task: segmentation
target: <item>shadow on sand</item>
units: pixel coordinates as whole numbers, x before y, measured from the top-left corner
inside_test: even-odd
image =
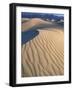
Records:
[[[64,25],[59,24],[47,25],[49,24],[45,24],[41,25],[35,26],[29,29],[27,29],[27,31],[22,32],[22,36],[21,34],[22,40],[22,45],[26,43],[36,37],[39,33],[38,29],[47,28],[64,28]]]
[[[31,40],[39,34],[39,31],[35,30],[30,30],[28,31],[20,33],[23,35],[21,35],[22,37],[22,44],[24,44]]]

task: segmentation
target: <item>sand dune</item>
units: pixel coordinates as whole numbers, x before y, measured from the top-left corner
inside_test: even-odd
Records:
[[[24,23],[29,21],[31,19],[27,18],[21,18],[21,23]]]
[[[22,23],[22,28],[21,26],[22,30],[21,28],[22,31],[26,31],[31,28],[35,26],[37,26],[43,24],[48,24],[49,25],[53,23],[49,22],[48,22],[41,19],[35,18],[36,19],[32,19],[26,22],[27,23]]]
[[[50,28],[52,29],[41,30],[37,30],[39,31],[39,35],[38,35],[34,38],[25,44],[23,44],[21,52],[22,52],[22,77],[26,76],[24,77],[39,76],[50,76],[59,75],[63,75],[64,73],[64,34],[63,30],[61,30]],[[35,25],[35,22],[37,25],[38,20],[36,23],[35,21],[33,25],[28,24],[30,25],[29,26],[28,29],[31,26]],[[26,25],[25,23],[24,28]],[[34,21],[29,21],[32,22]],[[41,23],[40,21],[39,23]]]

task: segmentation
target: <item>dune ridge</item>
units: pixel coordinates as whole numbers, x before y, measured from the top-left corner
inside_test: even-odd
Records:
[[[61,29],[56,29],[52,28],[50,29],[42,30],[38,29],[39,33],[40,34],[25,44],[24,43],[21,49],[22,61],[22,75],[21,73],[22,77],[40,76],[53,76],[60,75],[64,75],[64,31]]]
[[[32,19],[26,22],[27,23],[22,23],[22,27],[21,28],[22,31],[26,31],[31,28],[35,26],[37,26],[43,24],[48,24],[49,25],[53,23],[51,22],[45,21],[41,19],[35,18],[33,19]]]

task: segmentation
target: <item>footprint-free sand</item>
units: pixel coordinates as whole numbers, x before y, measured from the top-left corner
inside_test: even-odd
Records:
[[[22,62],[21,60],[22,64],[22,77],[27,77],[42,76],[51,76],[64,75],[64,31],[61,29],[49,28],[45,28],[47,29],[38,29],[39,33],[37,36],[25,44],[22,45],[21,51],[22,59],[21,58]]]

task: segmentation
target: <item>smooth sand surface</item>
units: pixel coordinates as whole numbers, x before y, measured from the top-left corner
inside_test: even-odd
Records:
[[[26,31],[31,28],[35,26],[37,26],[43,24],[48,24],[49,25],[53,23],[46,21],[45,21],[41,19],[35,18],[36,19],[32,19],[24,23],[22,23],[22,28],[21,26],[22,30],[21,28],[22,31]]]
[[[50,29],[42,30],[37,30],[39,31],[39,35],[38,35],[34,38],[25,44],[24,43],[21,50],[22,54],[22,77],[38,76],[53,76],[60,75],[64,75],[64,32],[63,30],[51,28],[52,29],[48,28]]]

